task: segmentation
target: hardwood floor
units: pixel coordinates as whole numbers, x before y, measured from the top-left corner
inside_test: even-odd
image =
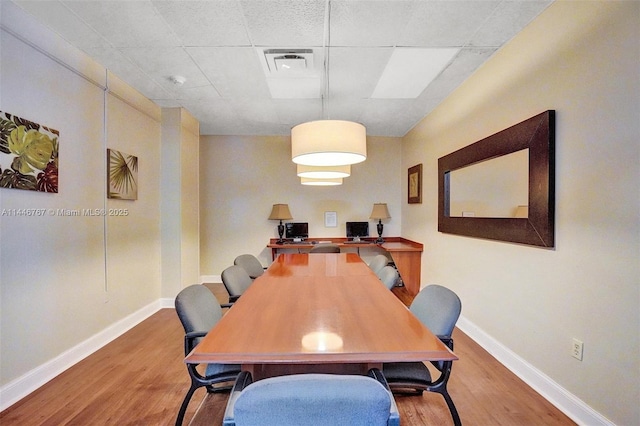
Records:
[[[183,330],[173,309],[163,309],[126,333],[1,413],[0,420],[1,425],[172,425],[190,381],[183,360]],[[463,425],[574,425],[572,421],[506,369],[463,333],[455,330],[455,351],[461,360],[455,362],[449,385],[449,391],[458,409]],[[403,426],[445,425],[452,424],[448,410],[441,395],[426,393],[421,396],[396,396]],[[185,424],[200,425],[220,424],[228,394],[207,394],[203,388],[194,394],[185,417]],[[225,292],[221,285],[208,285],[220,299],[224,299]],[[401,287],[393,291],[406,304],[411,300]]]

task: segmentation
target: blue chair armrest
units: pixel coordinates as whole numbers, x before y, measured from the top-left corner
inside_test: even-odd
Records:
[[[382,384],[389,393],[390,398],[391,402],[389,418],[387,424],[389,426],[400,426],[400,418],[398,408],[395,399],[386,379],[381,371],[377,368],[369,369],[368,375],[376,380]]]
[[[252,383],[252,377],[250,373],[246,371],[241,371],[236,380],[230,393],[228,401],[225,410],[223,418],[223,426],[235,426],[235,420],[234,411],[235,403],[237,399],[241,393],[248,385]]]

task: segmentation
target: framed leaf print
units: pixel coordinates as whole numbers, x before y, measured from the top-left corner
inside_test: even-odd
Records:
[[[418,203],[422,203],[422,163],[417,165],[409,168],[408,171],[408,204]]]
[[[108,198],[128,200],[136,200],[138,192],[138,157],[115,150],[111,149],[107,149],[107,184]]]
[[[0,111],[0,187],[55,193],[58,193],[58,147],[59,131],[5,112]]]

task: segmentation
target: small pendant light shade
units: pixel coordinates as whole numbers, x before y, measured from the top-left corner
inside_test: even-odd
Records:
[[[310,166],[299,164],[297,166],[297,175],[301,177],[322,179],[325,178],[342,178],[349,177],[351,173],[351,165],[337,166]]]

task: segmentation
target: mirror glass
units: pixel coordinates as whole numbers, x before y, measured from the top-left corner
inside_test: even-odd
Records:
[[[479,162],[465,167],[454,170],[449,173],[450,194],[449,203],[449,217],[489,217],[502,218],[527,217],[529,174],[529,149],[524,149],[513,153]]]

